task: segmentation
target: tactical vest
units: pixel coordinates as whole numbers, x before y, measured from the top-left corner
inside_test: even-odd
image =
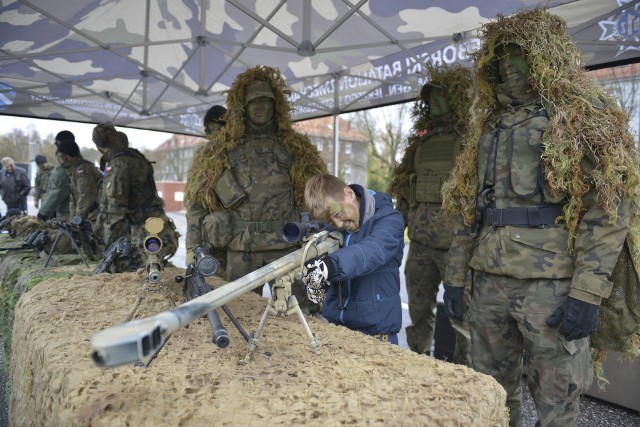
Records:
[[[278,136],[273,133],[247,136],[228,154],[233,176],[246,195],[245,199],[230,211],[233,231],[233,235],[229,248],[236,251],[259,251],[284,249],[294,247],[281,238],[281,228],[284,223],[299,220],[299,213],[295,203],[293,187],[290,172],[293,160],[283,147]]]
[[[519,207],[532,207],[551,204],[556,205],[563,201],[563,197],[554,198],[544,177],[541,159],[543,148],[541,142],[543,133],[549,122],[546,110],[541,105],[532,104],[518,107],[499,116],[496,122],[483,135],[480,141],[480,148],[478,156],[479,190],[481,207],[489,207],[501,209]]]
[[[441,209],[442,202],[441,191],[442,185],[448,178],[452,170],[461,147],[459,135],[455,133],[451,125],[444,127],[433,128],[422,138],[415,152],[413,163],[413,172],[410,176],[410,201],[408,219],[408,235],[411,240],[436,249],[448,249],[451,243],[451,234],[449,228],[443,221]]]

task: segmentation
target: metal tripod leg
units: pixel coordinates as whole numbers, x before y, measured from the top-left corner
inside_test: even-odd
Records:
[[[320,355],[320,343],[318,339],[314,336],[308,324],[300,307],[296,297],[292,294],[289,299],[289,305],[298,315],[300,321],[306,333],[310,340],[310,343],[314,351],[318,355]]]
[[[254,350],[258,343],[268,317],[271,314],[284,317],[296,313],[307,335],[310,339],[310,343],[315,353],[319,355],[320,342],[312,333],[304,316],[296,298],[291,292],[291,279],[287,277],[281,277],[272,285],[270,297],[256,332],[250,337],[249,344],[249,350],[243,362],[248,363]]]
[[[270,297],[264,312],[262,316],[258,327],[255,333],[250,334],[248,343],[249,347],[247,355],[245,356],[244,363],[249,363],[251,356],[257,345],[259,341],[262,332],[268,318],[269,314],[277,315],[279,313],[273,307],[273,302],[274,298],[273,293],[271,297]]]

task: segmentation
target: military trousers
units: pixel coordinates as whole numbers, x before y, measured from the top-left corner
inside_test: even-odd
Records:
[[[437,303],[436,299],[441,281],[445,273],[448,257],[448,249],[432,249],[413,240],[409,246],[408,256],[405,265],[405,275],[409,304],[409,314],[413,324],[406,328],[407,340],[410,350],[422,354],[430,354],[434,335],[436,315],[434,311]],[[466,365],[470,364],[469,352],[470,342],[468,326],[466,322],[449,319],[456,336],[456,343],[453,362]],[[466,291],[466,297],[470,297],[470,292]]]
[[[527,383],[534,400],[541,426],[576,426],[580,394],[590,386],[593,377],[589,338],[567,341],[559,333],[557,328],[551,328],[546,325],[546,319],[558,308],[568,295],[571,279],[518,279],[475,271],[472,303],[468,315],[470,330],[472,367],[478,371],[493,376],[507,392],[507,403],[510,413],[510,426],[524,426],[522,403],[522,374],[527,374]]]

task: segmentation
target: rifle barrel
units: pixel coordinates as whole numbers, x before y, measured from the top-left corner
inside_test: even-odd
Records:
[[[294,272],[308,259],[338,250],[340,245],[340,235],[324,231],[313,236],[310,241],[315,242],[284,256],[277,260],[236,280],[172,309],[148,318],[136,320],[108,328],[93,335],[91,339],[92,357],[96,365],[104,367],[113,367],[142,360],[160,347],[173,332],[186,326],[197,319],[265,283]]]

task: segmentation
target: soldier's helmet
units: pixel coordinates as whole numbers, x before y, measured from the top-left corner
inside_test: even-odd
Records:
[[[106,122],[98,124],[93,130],[92,139],[95,145],[100,148],[109,148],[116,145],[120,142],[120,137],[114,126],[110,123]]]

